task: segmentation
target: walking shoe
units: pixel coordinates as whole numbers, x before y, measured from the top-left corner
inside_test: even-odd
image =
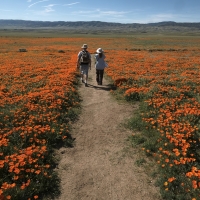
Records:
[[[88,87],[88,85],[89,84],[85,83],[85,87]]]
[[[82,78],[82,83],[84,83],[84,80]]]

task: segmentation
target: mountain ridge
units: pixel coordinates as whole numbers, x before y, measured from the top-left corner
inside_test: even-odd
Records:
[[[200,22],[181,22],[167,21],[152,23],[148,23],[144,24],[140,23],[122,23],[114,22],[92,21],[39,21],[24,20],[4,19],[0,19],[0,29],[55,29],[66,29],[73,30],[71,29],[78,30],[89,30],[87,31],[97,30],[106,31],[104,30],[113,31],[117,31],[121,32],[130,31],[163,31],[168,30],[180,32],[178,31],[200,31]]]

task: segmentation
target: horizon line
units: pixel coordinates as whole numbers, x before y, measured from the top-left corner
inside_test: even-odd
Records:
[[[32,20],[16,19],[0,19],[1,20],[5,20],[3,21],[9,20],[16,21],[14,20],[19,21],[23,21],[38,22],[52,22],[50,23],[59,22],[73,22],[71,23],[78,22],[99,22],[106,23],[125,24],[147,24],[162,23],[200,23],[200,21],[198,22],[186,22],[170,21],[163,21],[155,22],[141,23],[137,22],[129,23],[122,22],[124,23],[120,22],[113,22],[101,21],[97,20],[85,21],[66,21],[60,20],[56,21],[46,20],[48,21],[36,20]]]

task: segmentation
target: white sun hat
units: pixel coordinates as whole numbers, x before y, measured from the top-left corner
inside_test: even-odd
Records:
[[[95,51],[98,53],[103,53],[103,49],[101,48],[99,48]]]

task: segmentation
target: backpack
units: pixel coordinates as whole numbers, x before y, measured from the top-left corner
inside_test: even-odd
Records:
[[[88,64],[90,61],[89,53],[86,51],[82,51],[81,54],[80,62],[84,64]]]

